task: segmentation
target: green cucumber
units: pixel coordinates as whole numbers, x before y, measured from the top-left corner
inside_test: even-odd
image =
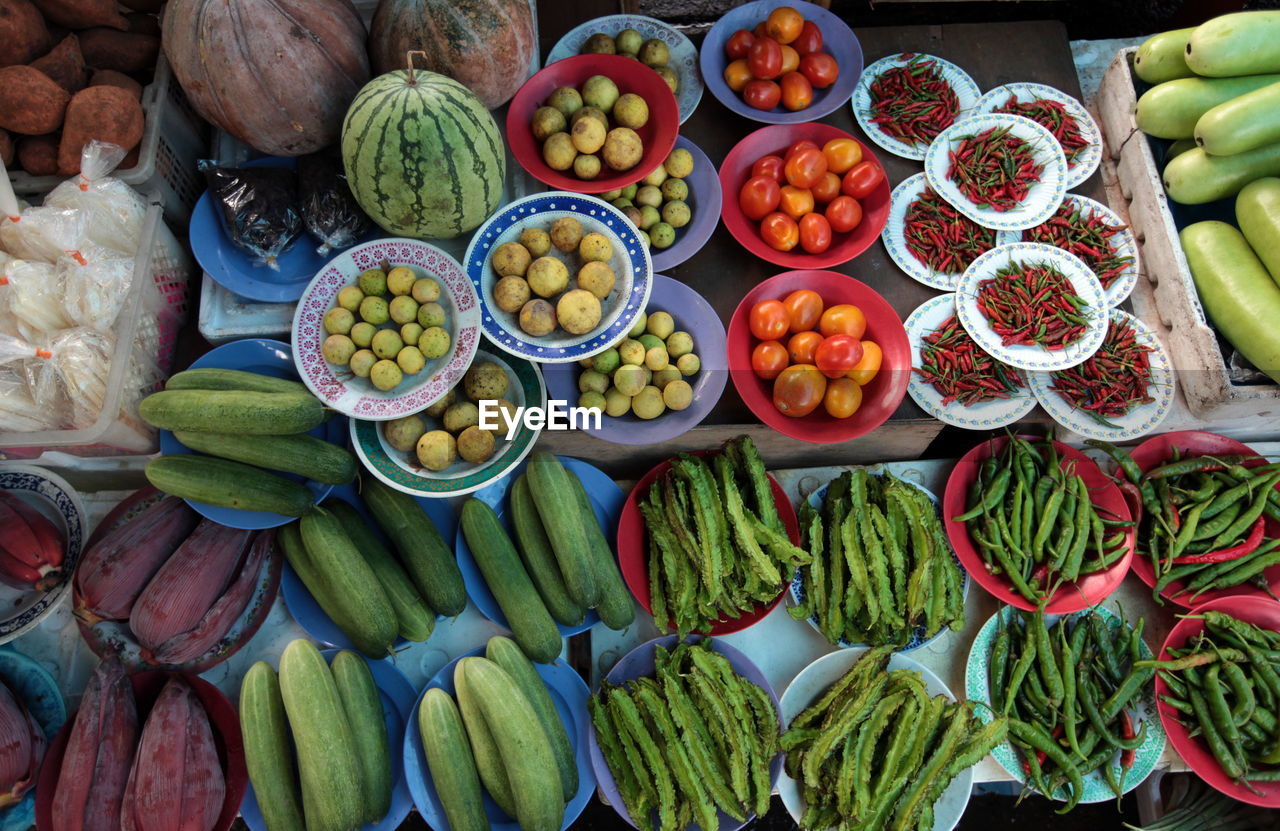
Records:
[[[1139,78],[1152,85],[1179,78],[1190,77],[1195,74],[1187,65],[1185,57],[1187,42],[1195,27],[1190,27],[1156,34],[1144,41],[1137,50],[1134,60],[1134,69]]]
[[[333,597],[333,591],[323,573],[318,570],[314,561],[303,543],[299,526],[296,520],[277,529],[277,541],[280,545],[287,562],[302,581],[307,590],[321,608],[345,634],[350,624],[336,617],[340,614],[339,605]]]
[[[1216,17],[1196,28],[1187,42],[1185,59],[1189,68],[1197,74],[1212,77],[1231,77],[1263,73],[1280,72],[1280,11],[1255,11],[1227,14]]]
[[[394,643],[398,629],[398,621],[394,609],[374,571],[356,548],[334,513],[318,507],[314,512],[301,520],[299,525],[302,541],[317,574],[321,574],[334,609],[324,609],[361,652],[375,659],[387,657]]]
[[[512,484],[509,500],[508,511],[519,552],[531,578],[552,617],[560,623],[569,626],[581,623],[585,617],[585,609],[569,595],[553,551],[530,492],[526,475],[522,473]]]
[[[367,477],[362,480],[361,496],[380,526],[395,545],[401,561],[416,586],[431,608],[444,617],[455,617],[465,609],[467,600],[464,582],[452,549],[446,545],[439,531],[420,505],[409,495],[391,488],[373,477]]]
[[[568,480],[569,475],[553,454],[537,450],[531,455],[526,472],[531,493],[571,597],[584,607],[593,607],[600,601],[600,592],[588,547],[587,540]]]
[[[559,656],[562,646],[560,633],[532,582],[501,521],[489,505],[473,497],[468,497],[461,508],[461,524],[464,538],[489,588],[507,620],[507,624],[524,651],[530,658],[540,663],[551,663]]]
[[[207,433],[191,431],[174,431],[174,437],[187,447],[197,452],[266,469],[297,474],[316,482],[337,485],[350,483],[354,480],[358,470],[354,456],[344,448],[306,434],[269,436],[234,433]]]
[[[244,463],[210,457],[180,454],[157,457],[147,464],[144,472],[149,482],[158,489],[172,495],[215,506],[251,511],[273,513],[294,517],[304,516],[314,508],[314,495],[306,486]]]
[[[421,642],[428,640],[434,629],[436,616],[423,599],[401,565],[376,536],[356,509],[340,499],[329,499],[323,506],[335,513],[352,542],[376,575],[395,611],[400,636],[410,641]]]
[[[1138,100],[1135,118],[1138,128],[1146,133],[1160,138],[1177,139],[1193,137],[1197,122],[1209,110],[1234,98],[1280,81],[1280,73],[1230,78],[1184,78],[1162,83],[1145,92]]]
[[[490,638],[484,655],[508,673],[532,706],[545,733],[554,754],[562,788],[563,799],[567,802],[576,794],[580,783],[573,748],[563,722],[546,686],[533,664],[516,643],[503,635]]]
[[[454,677],[462,676],[466,688],[473,697],[497,747],[515,802],[515,814],[522,831],[559,831],[563,819],[565,802],[553,750],[532,706],[509,674],[496,664],[484,658],[470,657],[459,660]]]
[[[391,809],[392,775],[389,745],[381,696],[365,659],[354,652],[343,650],[333,656],[330,667],[354,739],[356,760],[361,773],[362,791],[364,799],[364,819],[366,823],[379,823]]]
[[[1195,141],[1208,153],[1215,155],[1231,155],[1255,149],[1280,141],[1280,81],[1234,98],[1209,110],[1197,122],[1195,129]]]
[[[430,688],[423,696],[418,712],[418,725],[425,755],[433,784],[444,810],[450,831],[489,831],[490,825],[484,810],[480,781],[461,716],[453,699],[442,689]]]
[[[1276,284],[1280,287],[1280,178],[1267,177],[1256,180],[1243,188],[1237,197],[1235,208],[1237,223],[1243,235]]]
[[[1163,180],[1168,197],[1181,204],[1200,204],[1234,196],[1246,185],[1255,180],[1270,176],[1280,176],[1280,142],[1232,156],[1211,156],[1201,148],[1196,148],[1182,154],[1170,161],[1163,171]]]
[[[475,698],[462,675],[460,661],[455,667],[453,678],[456,698],[472,752],[477,773],[487,792],[502,811],[514,819],[516,815],[515,800],[498,747]]]
[[[574,494],[581,518],[580,523],[586,535],[593,567],[600,592],[600,600],[596,607],[596,611],[605,625],[614,630],[623,630],[635,620],[635,604],[623,578],[613,548],[606,538],[600,526],[584,486],[578,477],[566,471],[566,477]]]
[[[350,831],[361,826],[364,809],[361,774],[356,757],[355,741],[336,683],[324,658],[316,647],[308,641],[299,638],[286,646],[280,658],[279,679],[283,703],[293,735],[299,769],[303,807],[308,831]]]
[[[183,371],[175,374],[169,378],[165,385],[165,390],[233,390],[272,393],[290,393],[311,395],[309,389],[301,382],[240,370],[213,368],[197,368]]]
[[[238,706],[246,766],[267,831],[305,831],[305,826],[293,751],[278,678],[274,669],[263,660],[250,666],[242,681]]]
[[[160,429],[259,435],[288,435],[308,432],[325,421],[325,407],[317,398],[309,394],[214,390],[166,390],[150,394],[139,403],[139,415],[149,424]]]

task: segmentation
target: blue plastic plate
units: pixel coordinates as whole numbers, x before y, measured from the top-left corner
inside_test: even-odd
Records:
[[[679,135],[674,147],[687,149],[693,157],[694,162],[693,171],[685,180],[689,188],[688,203],[692,212],[692,219],[686,227],[676,230],[676,243],[665,249],[650,249],[654,272],[665,272],[686,261],[698,252],[705,244],[718,225],[722,206],[722,194],[720,181],[716,167],[702,150],[685,136]]]
[[[67,713],[62,694],[55,679],[40,664],[9,646],[0,647],[0,679],[21,701],[44,732],[46,740],[51,742],[66,721]],[[28,831],[35,823],[35,790],[33,787],[19,803],[0,809],[0,831]]]

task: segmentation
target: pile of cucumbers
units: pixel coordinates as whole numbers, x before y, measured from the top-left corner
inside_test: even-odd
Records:
[[[561,636],[556,624],[571,626],[583,622],[588,609],[595,609],[606,626],[621,631],[634,621],[635,609],[610,544],[599,525],[581,481],[548,452],[533,452],[525,472],[514,480],[510,489],[508,509],[515,541],[492,506],[474,497],[466,500],[460,513],[463,536],[515,639],[531,660],[551,664],[561,652]]]
[[[172,495],[219,507],[301,516],[313,509],[314,495],[303,483],[280,476],[276,472],[293,473],[319,483],[337,485],[352,482],[358,471],[352,452],[307,434],[331,416],[322,403],[300,382],[236,370],[220,369],[192,369],[173,375],[164,390],[145,397],[139,404],[139,414],[149,425],[174,432],[175,438],[198,455],[167,455],[148,463],[145,474],[154,487]]]

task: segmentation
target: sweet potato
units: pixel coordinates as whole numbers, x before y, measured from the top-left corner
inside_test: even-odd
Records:
[[[24,137],[18,142],[16,152],[18,165],[29,174],[33,176],[50,176],[58,173],[58,158],[59,140],[57,136],[48,135],[46,136],[32,136]]]
[[[112,70],[97,70],[91,76],[88,86],[96,86],[105,85],[118,87],[130,92],[136,99],[141,100],[143,92],[143,86],[137,81],[128,75]]]
[[[30,0],[0,0],[0,67],[27,63],[48,51],[50,40],[45,21]]]
[[[0,128],[27,135],[43,135],[57,130],[62,122],[71,95],[45,74],[30,66],[10,66],[0,69]]]
[[[98,86],[85,88],[74,96],[67,108],[66,119],[58,153],[58,169],[60,174],[70,176],[79,172],[81,152],[85,144],[94,139],[118,144],[127,151],[137,146],[142,138],[144,127],[144,114],[140,103],[127,91],[115,86]]]
[[[127,22],[119,10],[116,0],[34,0],[35,4],[50,23],[72,29],[81,29],[98,26],[104,26],[122,30],[127,29]]]
[[[108,28],[89,28],[78,33],[81,48],[86,64],[95,69],[109,69],[128,74],[146,71],[155,66],[160,47],[160,38],[150,34],[121,32]]]
[[[0,159],[6,167],[12,166],[15,156],[15,146],[12,138],[7,131],[0,129]]]
[[[128,25],[128,32],[136,34],[150,34],[159,37],[162,31],[158,17],[153,14],[134,12],[125,15]]]
[[[86,86],[89,75],[80,50],[78,39],[74,34],[69,34],[46,55],[34,61],[30,65],[47,75],[72,95]]]

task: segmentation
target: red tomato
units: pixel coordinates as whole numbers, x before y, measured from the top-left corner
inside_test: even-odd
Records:
[[[832,239],[832,229],[827,219],[820,213],[815,212],[804,215],[799,222],[800,245],[807,253],[816,254],[825,252],[830,246]]]
[[[780,342],[776,340],[769,340],[758,343],[752,351],[751,364],[754,373],[759,377],[765,380],[774,380],[789,364],[789,357],[787,348]]]
[[[775,81],[758,79],[747,82],[743,90],[743,99],[751,107],[762,110],[773,110],[781,100],[781,89]]]
[[[781,301],[775,300],[765,300],[757,303],[751,308],[749,316],[749,328],[754,337],[762,341],[776,341],[786,335],[789,324],[789,320],[786,310]]]
[[[781,45],[782,55],[781,73],[784,75],[788,73],[794,72],[798,69],[800,58],[799,54],[789,45]]]
[[[755,176],[747,181],[740,190],[738,197],[740,207],[745,215],[752,220],[758,220],[762,219],[771,212],[777,209],[780,199],[780,188],[777,182],[768,176]]]
[[[823,42],[821,31],[813,21],[807,20],[802,25],[799,35],[790,44],[801,56],[822,50]]]
[[[783,370],[774,382],[773,389],[773,404],[784,416],[801,417],[809,415],[822,403],[827,387],[827,378],[814,366],[810,364],[791,365]]]
[[[800,12],[789,6],[780,6],[772,11],[766,19],[766,28],[770,36],[775,38],[779,43],[786,44],[791,42],[798,37],[803,27],[804,19]]]
[[[756,38],[750,47],[747,60],[754,77],[767,80],[775,78],[781,73],[782,59],[781,45],[770,37]]]
[[[756,38],[749,30],[739,29],[733,33],[727,41],[725,47],[726,56],[731,60],[746,59],[751,45]]]
[[[817,147],[803,148],[788,158],[785,165],[784,174],[788,182],[796,187],[810,188],[819,183],[827,171],[827,163],[825,157]]]
[[[874,342],[869,340],[862,340],[863,354],[861,359],[846,376],[861,387],[869,384],[875,377],[882,365],[883,355],[881,348]]]
[[[780,184],[784,183],[784,160],[778,155],[769,155],[760,158],[752,165],[751,176],[768,176]]]
[[[815,208],[814,197],[810,190],[789,185],[784,185],[780,190],[779,209],[793,219],[798,221],[804,216],[813,212]]]
[[[863,212],[860,203],[852,197],[842,194],[830,202],[825,211],[825,215],[834,232],[845,233],[854,229],[861,221]]]
[[[856,306],[848,304],[839,304],[828,308],[823,312],[819,324],[819,330],[823,335],[828,337],[841,334],[850,336],[859,340],[865,332],[866,322],[863,312]]]
[[[811,52],[800,59],[799,71],[803,73],[816,89],[824,89],[830,86],[837,80],[839,72],[838,64],[832,55],[823,52]]]
[[[844,175],[842,186],[842,192],[859,200],[863,200],[875,190],[884,178],[884,171],[873,160],[866,160],[857,164]]]
[[[788,148],[784,155],[784,160],[788,161],[801,150],[807,148],[813,148],[820,149],[816,143],[811,140],[803,139],[795,142]]]
[[[824,408],[831,417],[841,419],[850,417],[858,410],[862,402],[863,396],[862,389],[857,383],[846,377],[833,380],[828,383],[823,402]]]
[[[792,335],[787,344],[787,351],[791,363],[798,364],[813,364],[815,351],[824,339],[822,335],[815,331],[803,331]]]
[[[828,171],[819,182],[811,188],[816,202],[825,204],[830,202],[840,195],[841,179],[835,173]]]
[[[763,37],[768,37],[767,22],[766,20],[761,20],[752,31],[753,34],[757,39]]]
[[[796,221],[785,213],[775,212],[766,216],[761,223],[761,235],[765,242],[777,251],[790,251],[798,244],[799,236],[799,229]]]
[[[837,174],[843,174],[861,161],[863,153],[861,146],[857,141],[851,138],[835,138],[828,141],[823,147],[823,153],[827,158],[829,170]]]
[[[736,59],[726,65],[723,75],[726,85],[735,92],[741,92],[748,83],[753,80],[751,72],[745,59]]]
[[[813,91],[811,84],[803,75],[792,70],[781,76],[780,81],[782,105],[788,110],[793,112],[801,110],[807,107],[812,103]]]
[[[843,334],[836,334],[825,338],[815,351],[815,364],[823,374],[832,379],[843,377],[861,361],[863,350],[860,340],[852,336]]]
[[[815,291],[802,289],[792,292],[782,301],[788,312],[790,320],[790,332],[797,333],[815,329],[819,322],[823,308],[823,302],[820,296]]]

